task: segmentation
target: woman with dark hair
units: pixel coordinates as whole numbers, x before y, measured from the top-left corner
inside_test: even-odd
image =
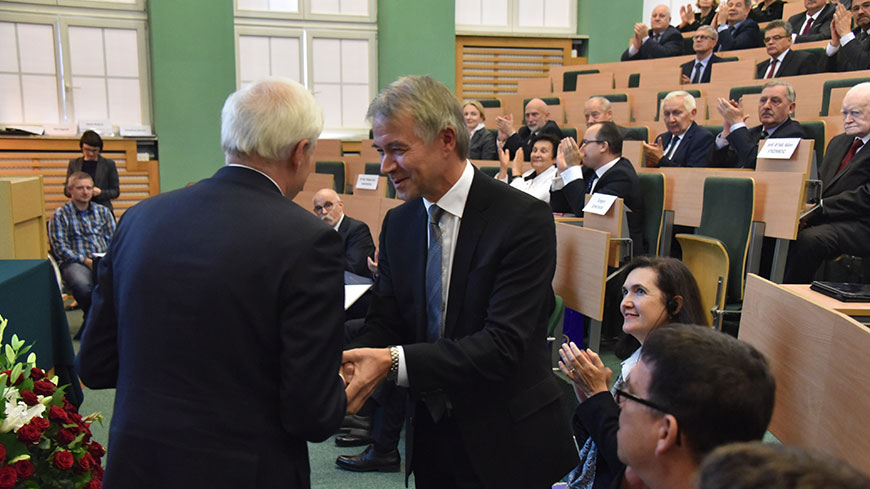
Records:
[[[622,477],[624,466],[618,459],[616,447],[619,410],[612,391],[608,390],[611,373],[594,351],[580,349],[572,342],[562,346],[560,368],[571,380],[579,402],[572,423],[576,440],[581,448],[579,453],[581,462],[569,475],[569,487],[574,488],[608,488],[614,477]],[[620,309],[624,317],[623,331],[642,345],[624,361],[614,389],[627,380],[632,369],[639,359],[643,342],[653,330],[667,323],[700,324],[706,325],[708,321],[701,302],[697,283],[686,266],[674,258],[646,256],[634,258],[627,266]]]
[[[749,17],[759,23],[764,22],[768,22],[774,20],[782,19],[784,4],[783,0],[761,0],[750,10]]]
[[[697,12],[689,5],[681,6],[680,11],[681,22],[677,28],[682,32],[691,32],[696,30],[703,25],[711,25],[713,19],[716,14],[719,4],[719,0],[697,0],[696,4]]]
[[[558,137],[547,133],[542,133],[530,138],[531,155],[530,160],[531,168],[524,173],[521,169],[525,160],[522,148],[518,149],[512,162],[509,158],[509,153],[507,149],[498,151],[500,169],[495,178],[509,184],[513,187],[548,203],[550,202],[550,187],[557,172],[556,161],[560,141]],[[512,166],[512,179],[508,178],[508,165]]]
[[[90,175],[94,184],[92,201],[105,206],[113,211],[112,199],[116,199],[120,194],[118,173],[115,162],[100,155],[103,147],[103,142],[99,134],[91,130],[86,130],[80,138],[80,146],[83,156],[69,161],[66,178],[75,172],[82,171]],[[70,197],[65,185],[64,195]]]

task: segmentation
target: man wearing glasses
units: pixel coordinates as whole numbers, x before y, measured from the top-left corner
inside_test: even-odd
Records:
[[[313,209],[317,217],[335,229],[340,235],[343,242],[345,253],[344,259],[346,271],[365,277],[372,277],[366,260],[374,258],[375,248],[370,230],[364,222],[354,219],[344,214],[343,209],[343,202],[337,193],[332,189],[324,188],[315,193],[313,200]]]
[[[718,41],[718,33],[711,26],[701,26],[693,37],[693,49],[697,58],[681,65],[682,72],[681,81],[682,84],[706,83],[710,82],[712,64],[720,62],[721,58],[712,53]]]
[[[774,20],[765,27],[763,34],[763,39],[769,59],[757,65],[756,79],[768,79],[776,77],[783,77],[817,73],[816,58],[811,52],[799,50],[792,50],[792,26],[781,20]]]
[[[675,325],[662,327],[650,334],[644,344],[640,360],[626,383],[616,388],[616,398],[620,408],[617,451],[620,460],[651,489],[691,489],[701,459],[716,447],[734,442],[760,440],[764,434],[772,415],[774,403],[775,382],[767,361],[756,349],[725,334],[702,326]]]

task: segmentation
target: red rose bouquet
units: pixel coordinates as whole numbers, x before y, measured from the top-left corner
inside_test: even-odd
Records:
[[[57,378],[48,379],[44,371],[36,367],[36,354],[28,353],[31,347],[14,335],[8,344],[3,344],[2,340],[7,321],[0,315],[0,385],[4,407],[0,412],[0,489],[24,488],[29,489],[46,488],[69,489],[73,488],[100,489],[103,472],[100,461],[105,452],[101,445],[91,439],[90,423],[101,418],[98,413],[83,418],[63,395],[65,387],[57,387]]]

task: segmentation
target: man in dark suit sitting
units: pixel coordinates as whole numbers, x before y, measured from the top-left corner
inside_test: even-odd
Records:
[[[564,138],[560,145],[557,163],[561,176],[555,180],[552,187],[550,204],[554,212],[572,213],[582,217],[586,194],[599,193],[613,195],[624,199],[624,203],[632,211],[627,214],[630,236],[633,242],[635,255],[646,253],[647,245],[644,241],[642,227],[644,210],[639,181],[634,167],[630,161],[621,156],[623,142],[616,125],[611,122],[595,123],[588,127],[579,146],[572,138]]]
[[[561,140],[562,134],[556,122],[549,119],[550,113],[547,105],[542,99],[532,98],[526,105],[524,113],[525,125],[518,130],[514,128],[512,115],[497,116],[496,121],[498,129],[498,141],[500,149],[508,149],[510,160],[514,158],[517,150],[522,148],[525,161],[530,161],[532,150],[530,143],[532,136],[545,133],[554,135]]]
[[[699,126],[694,122],[697,112],[695,101],[692,95],[684,91],[675,91],[670,93],[662,100],[661,113],[667,128],[667,132],[660,134],[656,139],[654,144],[643,143],[645,163],[648,167],[666,166],[685,167],[683,166],[702,167],[708,166],[710,154],[713,148],[713,135],[707,130]]]
[[[342,253],[340,236],[310,213],[292,202],[314,166],[314,144],[322,129],[322,111],[309,91],[292,80],[268,79],[252,83],[229,96],[221,114],[221,144],[228,163],[213,176],[186,188],[154,196],[127,210],[99,267],[99,280],[76,364],[82,381],[91,388],[116,388],[104,487],[132,488],[183,487],[258,487],[309,488],[310,476],[307,441],[323,441],[337,430],[346,412],[345,384],[339,376],[343,329]]]
[[[670,25],[671,17],[669,8],[665,5],[658,5],[652,10],[649,28],[644,23],[636,23],[634,27],[634,34],[630,41],[629,47],[622,55],[621,61],[643,59],[651,59],[682,55],[682,35],[679,30]]]
[[[794,43],[811,42],[832,38],[831,26],[835,5],[831,4],[826,0],[804,0],[806,11],[794,15],[788,19],[788,23],[792,26],[794,34]]]
[[[790,246],[784,277],[784,283],[810,283],[822,262],[844,254],[870,256],[870,150],[866,147],[870,136],[870,83],[860,83],[849,90],[843,100],[841,111],[844,119],[844,133],[833,138],[827,148],[819,170],[819,177],[822,182],[822,196],[820,206],[802,219],[801,228],[796,239]]]
[[[840,72],[870,69],[870,0],[855,0],[851,7],[851,14],[841,5],[837,5],[833,18],[833,25],[831,41],[826,48],[823,70],[831,72]],[[855,29],[851,30],[853,17],[856,25]]]
[[[314,213],[322,220],[334,228],[340,235],[344,245],[345,271],[365,277],[372,277],[368,265],[368,259],[374,258],[375,248],[371,233],[366,223],[352,218],[344,214],[342,199],[333,189],[325,188],[318,191],[313,198]]]
[[[588,99],[584,106],[584,115],[587,128],[593,124],[601,122],[612,122],[613,118],[613,111],[611,102],[603,97],[596,96]],[[637,141],[646,139],[636,128],[625,127],[615,124],[623,140],[633,140]]]
[[[728,0],[725,10],[720,8],[711,25],[719,32],[719,43],[716,51],[725,51],[754,48],[762,46],[762,37],[757,23],[748,17],[751,7],[748,0]]]
[[[764,79],[817,73],[818,62],[815,55],[808,51],[792,50],[792,29],[791,25],[781,20],[773,20],[765,28],[763,34],[766,51],[770,58],[757,65],[756,79]]]
[[[794,113],[796,95],[794,89],[789,83],[782,81],[770,81],[765,84],[759,100],[758,115],[761,125],[748,129],[745,124],[746,116],[743,109],[735,102],[720,97],[717,101],[717,109],[723,117],[723,132],[716,137],[716,150],[713,155],[713,166],[731,168],[755,168],[759,145],[769,138],[807,138],[799,123],[791,119],[790,114]]]
[[[721,58],[712,53],[718,41],[718,34],[716,30],[709,26],[700,26],[693,37],[693,48],[696,55],[695,59],[681,65],[682,74],[681,79],[681,84],[687,84],[706,83],[710,82],[712,64],[720,62]]]

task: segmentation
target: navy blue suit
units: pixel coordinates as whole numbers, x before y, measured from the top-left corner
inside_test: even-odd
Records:
[[[658,166],[669,167],[705,167],[709,166],[710,156],[714,148],[714,142],[715,138],[712,133],[693,122],[685,133],[676,150],[670,159],[664,155],[660,160]],[[673,136],[669,131],[659,135],[658,138],[661,138],[662,146],[666,152]]]
[[[730,133],[727,137],[729,145],[721,149],[717,149],[713,155],[713,166],[729,168],[746,168],[755,169],[757,156],[763,126],[759,125],[750,129],[745,127],[740,128]],[[808,138],[798,122],[788,117],[769,138]]]
[[[637,53],[633,56],[629,56],[628,50],[624,51],[621,58],[622,61],[643,59],[651,59],[683,55],[683,40],[681,32],[673,26],[668,26],[662,33],[658,42],[650,39],[643,43]],[[652,36],[652,30],[648,33]]]
[[[818,58],[811,52],[799,50],[789,50],[775,74],[774,78],[811,74],[818,73]],[[766,76],[771,60],[768,59],[763,62],[758,64],[756,76],[757,79],[762,79]]]
[[[746,18],[739,26],[733,29],[731,27],[718,31],[719,39],[717,51],[724,51],[755,48],[763,46],[762,37],[758,24],[750,18]]]
[[[723,59],[713,54],[707,62],[701,75],[699,83],[706,83],[710,82],[712,68],[712,64],[717,63],[722,61]],[[691,79],[694,66],[698,60],[697,58],[681,65],[682,75],[685,75]]]

